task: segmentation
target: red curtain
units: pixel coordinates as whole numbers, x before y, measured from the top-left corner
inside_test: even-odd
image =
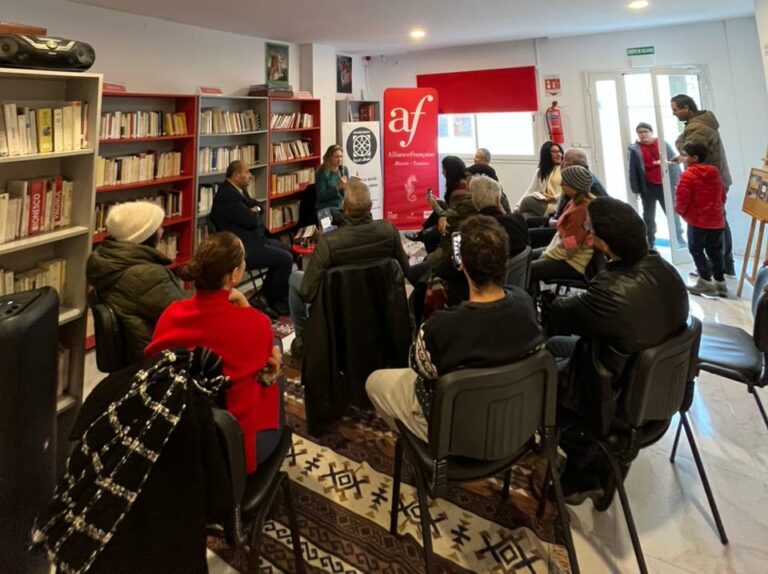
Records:
[[[417,75],[417,86],[421,88],[435,88],[439,95],[439,113],[447,114],[505,112],[538,112],[536,70],[534,66],[423,75]]]

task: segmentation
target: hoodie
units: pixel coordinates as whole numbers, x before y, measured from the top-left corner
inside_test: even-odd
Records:
[[[712,111],[701,111],[694,114],[686,123],[684,129],[675,142],[677,149],[681,152],[685,144],[696,142],[704,144],[708,150],[708,157],[706,163],[715,167],[719,170],[722,183],[726,190],[732,185],[732,180],[724,148],[719,133],[719,123]]]
[[[682,175],[676,188],[675,205],[675,211],[690,225],[698,228],[709,229],[723,229],[725,226],[724,207],[726,196],[719,172],[714,166],[703,164],[695,164],[688,167]]]

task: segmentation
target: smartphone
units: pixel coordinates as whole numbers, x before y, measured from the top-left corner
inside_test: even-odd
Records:
[[[462,259],[460,250],[461,242],[461,236],[459,232],[454,232],[452,235],[452,259],[455,266],[460,269],[462,265]]]
[[[430,199],[434,197],[434,193],[432,188],[428,188],[427,191],[427,199]]]
[[[337,228],[333,223],[333,217],[330,208],[324,208],[318,211],[318,219],[319,225],[323,233],[328,233]]]

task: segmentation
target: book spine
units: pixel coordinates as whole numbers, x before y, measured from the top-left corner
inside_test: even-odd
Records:
[[[29,211],[28,230],[29,236],[41,232],[43,228],[45,201],[45,181],[40,179],[29,182],[29,198],[30,206]]]

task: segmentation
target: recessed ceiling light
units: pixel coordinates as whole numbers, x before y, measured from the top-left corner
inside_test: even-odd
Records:
[[[410,37],[413,39],[422,39],[426,36],[426,32],[422,29],[415,29],[410,32]]]
[[[634,0],[630,2],[629,2],[627,6],[630,9],[637,10],[645,8],[649,6],[649,1],[647,0]]]

